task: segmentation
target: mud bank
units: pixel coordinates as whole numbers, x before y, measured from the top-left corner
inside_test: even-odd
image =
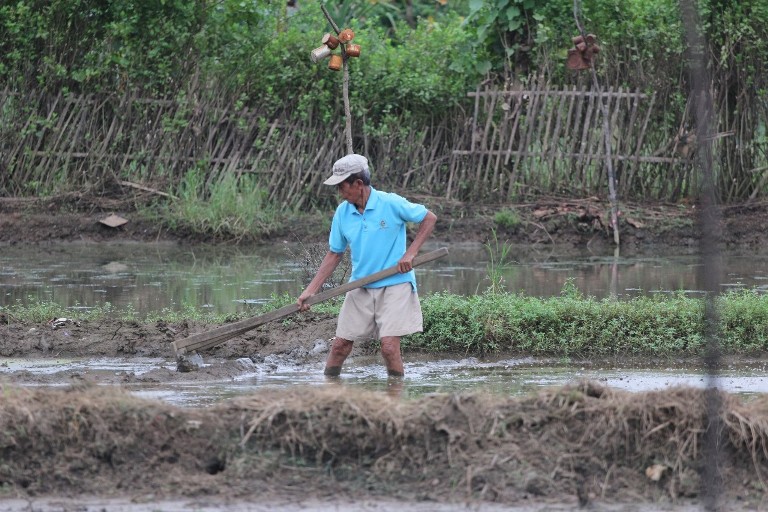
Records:
[[[521,399],[471,394],[441,394],[408,401],[343,388],[270,390],[206,409],[179,409],[159,402],[139,399],[113,387],[76,386],[65,389],[32,389],[3,386],[0,427],[4,455],[0,478],[5,498],[53,495],[150,496],[158,501],[180,496],[263,500],[278,496],[326,499],[337,496],[391,498],[413,502],[483,502],[509,505],[541,500],[580,505],[640,502],[655,506],[703,500],[701,470],[710,462],[702,457],[702,433],[707,425],[706,392],[684,389],[634,394],[619,392],[586,382],[575,386],[549,390]],[[761,482],[768,465],[763,451],[767,438],[764,399],[746,402],[721,394],[723,498],[737,504],[760,507],[764,497]]]

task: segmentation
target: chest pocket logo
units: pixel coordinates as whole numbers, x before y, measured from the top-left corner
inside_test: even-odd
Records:
[[[383,218],[379,223],[379,227],[381,230],[386,229],[388,227],[386,222]]]

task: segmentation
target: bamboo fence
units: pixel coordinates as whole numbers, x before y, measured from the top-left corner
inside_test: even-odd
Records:
[[[474,100],[474,115],[465,142],[466,149],[455,150],[448,178],[447,197],[480,183],[488,183],[496,198],[508,200],[526,193],[526,188],[539,193],[557,193],[565,191],[589,194],[602,189],[607,182],[604,173],[605,149],[602,143],[602,114],[598,101],[605,102],[613,135],[611,155],[619,177],[619,195],[626,196],[638,191],[643,194],[643,183],[636,177],[651,164],[671,169],[686,167],[687,161],[679,156],[663,156],[654,154],[646,139],[656,96],[618,88],[609,88],[601,94],[591,90],[574,88],[560,90],[534,85],[526,89],[512,90],[479,89],[469,94]]]
[[[183,174],[194,168],[204,170],[210,185],[226,173],[255,175],[273,203],[296,208],[308,208],[325,188],[321,186],[335,160],[347,153],[341,122],[331,125],[314,118],[298,120],[288,112],[268,113],[255,109],[241,108],[214,99],[205,101],[149,99],[129,95],[101,97],[58,94],[54,96],[33,92],[23,93],[0,92],[0,149],[0,196],[19,196],[33,194],[38,190],[80,190],[93,192],[119,185],[148,189],[170,196]],[[421,176],[430,175],[435,179],[434,166],[447,165],[451,140],[429,135],[446,131],[443,126],[423,128],[419,133],[400,133],[395,137],[374,139],[364,135],[355,139],[357,151],[370,155],[377,185],[395,188],[408,186],[423,191],[429,187]],[[331,203],[332,193],[328,188],[327,197]]]
[[[117,186],[130,186],[172,196],[183,175],[191,169],[203,170],[208,186],[229,173],[255,175],[273,203],[286,207],[303,208],[335,203],[337,198],[321,184],[335,160],[346,153],[342,121],[330,125],[310,115],[302,119],[290,114],[290,105],[283,112],[265,112],[256,108],[240,107],[222,95],[199,99],[192,93],[182,100],[148,99],[126,93],[106,96],[49,95],[34,91],[14,92],[0,90],[0,196],[31,196],[40,190],[107,192]],[[618,196],[623,199],[675,200],[695,191],[695,175],[692,170],[694,146],[683,137],[688,112],[680,113],[680,131],[661,124],[655,95],[616,87],[605,89],[601,95],[585,88],[554,89],[541,82],[518,90],[479,89],[470,93],[475,108],[466,114],[459,108],[439,122],[428,126],[391,130],[389,135],[369,136],[363,124],[353,139],[354,150],[370,157],[374,187],[459,200],[514,201],[533,194],[606,195],[605,156],[600,100],[606,102],[613,139],[611,153],[618,181]],[[741,184],[740,193],[761,196],[768,172],[742,172],[757,184]],[[743,157],[725,132],[714,136],[729,144],[723,155],[736,161]]]

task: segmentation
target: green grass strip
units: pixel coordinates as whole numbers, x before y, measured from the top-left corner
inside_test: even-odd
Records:
[[[509,353],[544,356],[595,357],[644,355],[651,356],[701,356],[704,349],[704,299],[677,294],[617,300],[585,297],[572,289],[565,289],[559,297],[542,298],[510,293],[488,292],[479,295],[463,296],[446,293],[437,293],[421,298],[425,332],[405,337],[403,348],[415,350],[480,354]],[[759,354],[768,349],[768,296],[751,289],[720,294],[715,300],[718,317],[718,335],[722,351],[727,354]],[[181,311],[163,310],[140,318],[130,307],[117,311],[109,304],[76,314],[78,320],[94,320],[106,316],[128,321],[152,323],[162,320],[167,322],[200,321],[212,324],[229,322],[263,313],[295,301],[295,296],[275,295],[270,303],[252,312],[226,316],[186,305]],[[59,316],[73,317],[72,311],[51,302],[40,302],[30,305],[11,305],[0,309],[9,322],[44,322]],[[337,315],[341,300],[315,305],[313,312]]]
[[[519,353],[528,355],[579,356],[646,355],[663,356],[702,355],[704,347],[704,300],[683,295],[644,297],[622,300],[589,298],[573,293],[551,298],[540,298],[508,293],[487,293],[467,297],[448,294],[436,294],[423,299],[424,332],[408,337],[404,345],[413,349],[487,354],[492,353]],[[739,291],[718,296],[715,302],[719,317],[719,339],[723,352],[738,354],[756,353],[768,349],[768,296],[751,291]]]

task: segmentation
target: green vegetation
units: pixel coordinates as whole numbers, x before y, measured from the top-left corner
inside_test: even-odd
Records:
[[[512,247],[507,241],[500,242],[495,229],[492,233],[492,240],[485,244],[485,248],[489,258],[486,270],[488,274],[486,278],[490,283],[487,289],[487,294],[494,294],[503,292],[504,288],[504,280],[503,275],[505,271],[509,269],[513,262],[509,260]]]
[[[520,216],[515,210],[509,209],[503,209],[495,213],[493,219],[495,224],[500,227],[510,231],[514,230],[520,226],[521,222]]]
[[[0,314],[4,315],[9,323],[30,323],[37,324],[46,323],[59,318],[66,318],[76,321],[97,321],[104,318],[112,318],[126,322],[146,323],[151,324],[159,321],[170,322],[195,321],[214,324],[240,319],[235,315],[218,314],[207,310],[202,310],[186,304],[178,311],[166,308],[162,310],[140,317],[132,307],[128,306],[118,310],[109,303],[84,310],[79,310],[74,314],[72,310],[52,301],[44,301],[36,302],[31,296],[26,305],[20,302],[16,304],[4,307],[0,306]]]
[[[222,175],[213,183],[206,183],[204,172],[194,169],[186,173],[175,192],[175,196],[162,210],[163,221],[172,229],[188,230],[193,232],[210,234],[217,238],[240,239],[247,237],[259,237],[268,235],[278,227],[280,220],[278,207],[268,201],[268,195],[253,176],[226,174]]]
[[[65,307],[51,301],[34,302],[34,298],[30,298],[29,304],[23,304],[20,302],[14,305],[4,307],[0,307],[0,313],[6,314],[10,322],[15,322],[43,323],[58,318],[67,317],[71,312],[67,311]],[[102,308],[95,308],[84,313],[78,313],[78,320],[88,320],[108,315],[111,309],[108,305]]]
[[[633,356],[655,356],[660,357],[701,356],[704,350],[703,327],[703,300],[679,294],[667,297],[642,297],[629,300],[598,299],[582,296],[571,283],[566,283],[559,297],[543,298],[493,291],[467,297],[442,292],[422,298],[425,331],[403,339],[404,349],[477,354],[512,353],[541,356],[584,357]],[[725,294],[717,298],[716,305],[720,320],[720,343],[725,354],[758,354],[768,349],[768,295],[747,290]],[[235,321],[247,315],[216,315],[189,307],[177,312],[165,310],[139,320],[131,310],[119,312],[107,305],[79,315],[78,320],[94,320],[108,315],[127,321],[152,323],[159,322],[201,321],[211,324]],[[46,302],[27,307],[15,306],[0,309],[11,322],[41,323],[71,313],[53,303]],[[256,315],[295,302],[295,296],[278,295]],[[340,299],[312,306],[315,312],[336,315],[340,307]]]
[[[326,140],[343,118],[340,75],[310,61],[309,54],[329,27],[316,0],[301,1],[297,9],[287,9],[284,2],[224,0],[109,1],[96,4],[85,0],[16,0],[0,6],[0,195],[37,196],[77,191],[97,194],[114,190],[115,178],[170,192],[178,183],[177,201],[156,212],[169,226],[234,238],[269,234],[279,221],[266,194],[273,194],[275,169],[301,176],[279,207],[305,210],[329,206],[332,196],[317,197],[317,183],[305,174],[324,168],[338,156],[340,148]],[[571,72],[563,65],[577,30],[571,0],[440,1],[344,0],[328,6],[338,22],[353,29],[363,52],[350,68],[354,148],[369,154],[377,184],[383,188],[407,187],[426,194],[443,195],[451,168],[466,166],[465,178],[450,183],[458,200],[515,200],[539,193],[604,194],[605,182],[600,165],[574,171],[567,159],[506,161],[498,174],[510,177],[509,194],[501,193],[487,158],[455,159],[451,150],[466,147],[475,101],[466,94],[487,83],[502,89],[518,89],[543,82],[554,88],[592,87],[590,74]],[[596,70],[602,86],[656,94],[650,118],[630,121],[647,127],[641,141],[621,141],[624,148],[643,145],[643,153],[675,157],[676,136],[694,126],[688,69],[690,58],[705,54],[710,61],[716,177],[721,201],[739,201],[768,193],[768,75],[762,70],[768,58],[768,8],[763,0],[696,2],[706,48],[688,49],[678,0],[582,0],[581,24],[597,36],[601,49]],[[634,166],[623,160],[616,166],[625,199],[677,200],[699,194],[695,166],[687,163]],[[252,147],[261,152],[257,162],[221,163],[224,158]],[[514,227],[511,211],[496,214],[499,227]],[[469,188],[467,182],[483,167],[487,171]],[[212,125],[228,128],[205,138]],[[127,124],[111,133],[114,119]],[[170,143],[163,137],[169,133],[180,136]],[[495,132],[500,118],[485,127]],[[229,148],[230,137],[243,146]],[[504,102],[506,115],[516,107]],[[531,152],[540,141],[529,141]]]
[[[269,312],[291,304],[296,304],[296,297],[289,294],[285,294],[279,295],[273,294],[270,301],[263,306],[259,314]],[[317,304],[316,304],[311,307],[311,311],[318,313],[338,314],[344,298],[343,295]]]
[[[666,357],[703,354],[703,300],[679,295],[663,298],[636,298],[625,301],[584,297],[567,286],[560,297],[546,299],[506,293],[488,293],[467,297],[445,294],[435,294],[422,301],[425,325],[425,332],[409,337],[405,346],[416,349],[471,353],[509,352],[534,355],[588,356],[649,355]],[[746,291],[723,295],[716,300],[721,317],[720,345],[726,353],[755,353],[768,349],[768,296]]]
[[[310,50],[319,45],[321,35],[330,30],[317,1],[303,1],[299,9],[289,14],[284,3],[267,1],[209,0],[148,2],[133,0],[118,0],[97,7],[83,0],[20,0],[0,7],[0,84],[15,90],[37,89],[92,94],[134,91],[145,97],[179,98],[194,95],[226,95],[242,106],[257,107],[268,115],[288,111],[301,118],[313,116],[327,121],[340,115],[341,102],[339,76],[309,61]],[[466,72],[456,55],[465,52],[445,52],[446,48],[471,46],[472,32],[465,29],[461,13],[447,6],[411,25],[392,8],[393,2],[360,0],[333,7],[339,23],[350,26],[356,33],[355,42],[361,44],[366,58],[359,59],[354,70],[353,106],[358,119],[365,113],[370,124],[404,110],[429,118],[436,110],[445,112],[448,106],[464,100],[466,91],[473,87],[478,75]]]

